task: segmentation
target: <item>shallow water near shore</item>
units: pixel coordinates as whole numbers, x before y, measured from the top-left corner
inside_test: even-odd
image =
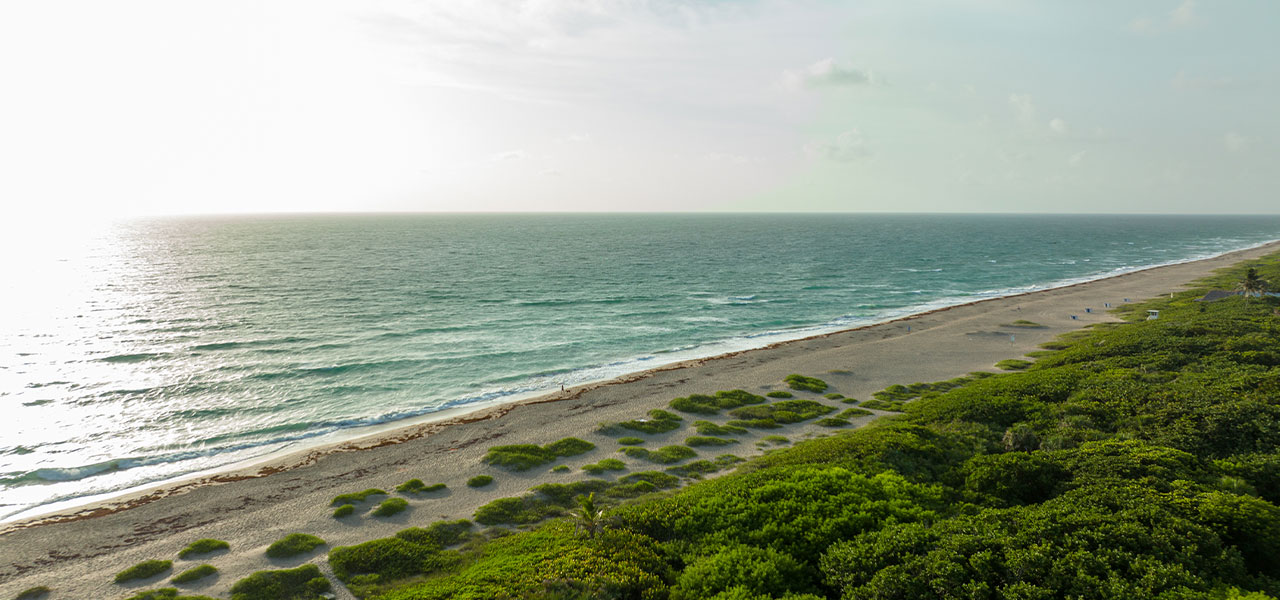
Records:
[[[1227,252],[1280,237],[1280,217],[847,215],[350,215],[146,220],[117,225],[5,268],[12,298],[0,322],[0,405],[9,417],[0,423],[0,518],[16,518],[33,507],[137,486],[325,440],[331,435],[456,407],[619,375],[667,363],[857,326],[934,308]]]

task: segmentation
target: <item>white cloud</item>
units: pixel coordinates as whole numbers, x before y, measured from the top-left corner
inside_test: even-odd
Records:
[[[788,86],[794,89],[805,88],[813,89],[818,88],[852,86],[864,85],[883,82],[873,72],[846,65],[841,65],[833,58],[829,57],[818,61],[799,71],[789,71],[785,73],[784,78]]]
[[[806,153],[813,156],[839,162],[849,162],[870,157],[871,152],[862,133],[857,129],[852,129],[840,134],[832,141],[813,142],[805,146]]]
[[[1060,135],[1065,135],[1069,133],[1070,129],[1066,122],[1060,118],[1051,119],[1048,124],[1049,129],[1054,133]]]
[[[1223,138],[1223,142],[1227,150],[1231,152],[1242,152],[1248,149],[1251,142],[1250,139],[1234,131],[1225,134]]]
[[[1015,117],[1019,122],[1026,123],[1031,123],[1035,121],[1036,115],[1036,110],[1032,98],[1029,94],[1015,94],[1010,94],[1008,101],[1011,108],[1013,109]]]

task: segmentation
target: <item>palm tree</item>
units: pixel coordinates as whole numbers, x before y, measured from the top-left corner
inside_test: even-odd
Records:
[[[577,531],[586,533],[588,538],[593,538],[604,526],[604,511],[596,506],[594,500],[594,492],[589,494],[576,497],[580,507],[573,512],[572,516],[577,522],[575,527]]]
[[[1238,288],[1244,295],[1247,299],[1254,296],[1260,296],[1268,290],[1269,286],[1268,282],[1262,279],[1254,268],[1249,268],[1243,280],[1239,283]]]

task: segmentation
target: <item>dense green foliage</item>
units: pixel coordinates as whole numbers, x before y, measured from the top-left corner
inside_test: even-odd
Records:
[[[202,564],[185,570],[172,578],[170,582],[177,583],[188,583],[215,574],[218,570],[210,564]]]
[[[714,396],[694,394],[687,397],[676,398],[670,402],[670,407],[681,412],[710,415],[718,414],[722,409],[731,409],[753,404],[759,404],[765,402],[765,398],[739,389],[728,391],[717,391]]]
[[[358,596],[362,597],[378,591],[389,582],[430,573],[456,565],[459,559],[459,552],[445,550],[470,538],[471,523],[465,520],[436,522],[427,528],[413,528],[402,530],[393,537],[378,539],[354,546],[342,546],[332,549],[328,556],[334,574]]]
[[[195,541],[184,548],[178,553],[178,557],[184,559],[190,556],[200,554],[208,554],[220,550],[229,549],[230,545],[226,541],[208,538],[203,538]]]
[[[483,487],[491,484],[494,480],[492,476],[486,475],[478,475],[469,479],[466,485],[473,488]]]
[[[324,540],[313,535],[301,533],[291,533],[270,545],[265,552],[268,557],[277,558],[285,558],[305,553],[325,544]]]
[[[381,503],[370,513],[374,516],[381,517],[388,517],[399,513],[408,508],[408,501],[402,498],[389,498]]]
[[[306,564],[296,568],[288,569],[258,571],[236,582],[231,588],[231,600],[319,600],[331,587],[330,583],[321,573],[315,564]]]
[[[600,460],[598,463],[584,465],[581,470],[594,475],[602,474],[608,471],[619,471],[627,469],[625,463],[617,459],[608,458]]]
[[[672,431],[679,428],[683,419],[674,413],[658,409],[650,410],[646,419],[635,419],[618,423],[601,423],[600,432],[610,435],[618,434],[624,430],[628,430],[652,435]]]
[[[422,480],[414,478],[407,481],[401,484],[395,488],[396,491],[402,493],[419,494],[440,491],[447,489],[446,483],[437,483],[429,485],[425,484]]]
[[[718,457],[714,460],[702,460],[694,461],[681,465],[665,468],[666,472],[682,477],[698,479],[705,475],[718,472],[746,460],[735,455],[726,454]]]
[[[52,591],[48,586],[35,586],[21,591],[15,598],[15,600],[38,600],[47,597]]]
[[[1029,361],[1017,359],[1007,359],[996,362],[995,367],[1007,371],[1016,370],[1023,370],[1031,366],[1033,363]]]
[[[822,393],[827,390],[828,384],[823,380],[796,374],[790,374],[783,379],[792,390],[807,391],[818,393]]]
[[[838,414],[837,417],[843,419],[851,419],[874,414],[871,411],[860,408],[854,407],[846,409]]]
[[[166,560],[147,560],[134,565],[116,574],[114,581],[119,583],[136,579],[142,579],[149,578],[166,571],[170,570],[172,566],[172,561]]]
[[[835,417],[829,417],[827,418],[819,419],[816,423],[821,426],[837,428],[850,426],[851,424],[847,419]]]
[[[147,590],[141,591],[125,599],[128,600],[217,600],[211,597],[200,595],[180,595],[179,590],[175,588],[158,588],[160,589]],[[24,596],[19,596],[19,600],[23,600]],[[30,598],[38,597],[37,595]]]
[[[766,396],[772,398],[790,398],[794,397],[792,393],[784,390],[777,390],[766,393]]]
[[[704,436],[690,436],[683,441],[685,445],[691,447],[714,446],[731,445],[739,442],[737,440],[724,438]]]
[[[331,506],[338,506],[346,504],[354,504],[362,502],[371,496],[378,495],[385,495],[388,493],[383,490],[374,488],[370,488],[360,492],[344,494],[335,497],[331,502]]]
[[[520,444],[491,447],[483,459],[485,463],[517,471],[524,471],[543,464],[555,461],[560,457],[567,457],[582,454],[594,449],[595,445],[580,439],[570,437],[542,446],[530,444]]]
[[[867,403],[905,411],[861,428],[771,451],[718,478],[617,504],[616,489],[629,485],[659,491],[658,478],[637,474],[589,487],[568,485],[528,495],[546,506],[567,507],[581,493],[614,500],[602,531],[589,539],[563,520],[461,549],[458,563],[378,597],[397,600],[448,598],[636,598],[656,600],[907,599],[941,598],[1007,600],[1071,599],[1270,600],[1280,594],[1280,305],[1278,299],[1234,297],[1212,303],[1192,303],[1204,290],[1190,290],[1152,303],[1123,305],[1130,323],[1095,326],[1069,336],[1025,371],[967,376],[941,382],[891,386]],[[716,463],[696,460],[655,475],[697,477]],[[769,404],[737,407],[740,422],[779,422],[775,416],[753,412]],[[1280,260],[1256,261],[1260,278],[1280,280]],[[1243,272],[1242,267],[1213,278],[1213,287],[1233,287]],[[1146,308],[1161,309],[1160,320],[1145,321]],[[513,501],[513,512],[536,509]]]
[[[335,518],[339,518],[351,515],[355,512],[355,506],[351,504],[344,504],[335,509],[331,515]]]
[[[642,438],[630,436],[626,436],[617,439],[616,441],[621,445],[640,445],[646,441]]]
[[[660,464],[673,464],[697,456],[697,452],[687,446],[677,445],[671,445],[654,450],[636,447],[628,447],[620,448],[619,451],[629,457],[641,459]]]
[[[700,420],[694,422],[693,425],[699,435],[706,436],[725,436],[745,434],[749,432],[746,428],[724,425],[719,425],[709,421]]]
[[[793,399],[778,401],[768,405],[748,406],[735,409],[729,412],[737,421],[729,421],[731,425],[738,426],[738,421],[746,421],[754,424],[740,426],[763,427],[769,427],[768,423],[779,424],[787,424],[796,423],[817,418],[835,411],[835,408],[810,400]]]

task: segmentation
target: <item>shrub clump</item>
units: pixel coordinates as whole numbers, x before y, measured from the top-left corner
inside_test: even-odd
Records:
[[[796,374],[790,374],[783,379],[791,389],[801,391],[808,391],[816,393],[822,393],[827,390],[828,384],[823,380]]]
[[[598,475],[607,471],[618,471],[625,470],[626,466],[622,461],[612,458],[606,458],[594,464],[583,465],[582,470],[594,475]]]
[[[818,420],[816,423],[821,426],[828,427],[846,427],[852,424],[846,419],[834,417],[829,417]]]
[[[696,456],[697,452],[687,446],[677,445],[670,445],[651,451],[643,448],[633,447],[622,448],[619,450],[629,457],[646,460],[660,464],[672,464]]]
[[[367,586],[375,586],[392,580],[430,573],[457,563],[458,553],[453,551],[442,551],[442,546],[429,536],[412,535],[404,536],[398,534],[393,537],[376,539],[356,545],[335,547],[329,554],[329,562],[338,579],[348,584],[356,594],[362,597],[373,591]]]
[[[313,535],[301,533],[292,533],[271,544],[266,551],[267,556],[273,558],[285,558],[305,553],[325,544],[324,540]]]
[[[402,498],[389,498],[381,503],[378,507],[373,510],[371,514],[378,517],[385,517],[392,516],[401,512],[408,508],[408,501]]]
[[[734,439],[729,439],[716,437],[702,436],[691,436],[685,439],[684,444],[690,447],[717,446],[730,445],[739,442]]]
[[[114,581],[119,583],[136,579],[142,579],[149,578],[166,571],[170,570],[172,566],[172,561],[166,560],[148,560],[139,563],[116,574]]]
[[[705,475],[717,472],[746,460],[728,453],[713,460],[700,460],[677,466],[665,468],[667,472],[684,477],[698,479]]]
[[[354,504],[362,502],[370,496],[377,495],[385,495],[388,493],[383,490],[374,488],[370,488],[360,492],[338,495],[331,502],[331,506],[339,506],[345,504]]]
[[[444,548],[456,545],[468,539],[473,535],[470,531],[473,527],[473,523],[465,519],[450,521],[437,521],[425,528],[412,527],[402,530],[396,534],[396,537],[416,543],[425,543],[430,542]]]
[[[570,467],[566,465],[557,465],[551,469],[551,472],[556,473],[566,473],[571,471]]]
[[[629,436],[617,438],[617,442],[622,445],[642,445],[645,441],[644,439],[637,437]]]
[[[846,398],[842,394],[833,392],[832,393],[828,393],[824,395],[825,398],[835,400],[840,400]]]
[[[850,419],[875,414],[870,411],[860,408],[855,407],[853,408],[849,408],[839,413],[836,417],[843,419]]]
[[[670,402],[670,407],[676,410],[689,413],[712,415],[717,414],[723,409],[730,409],[752,404],[759,404],[765,402],[765,398],[739,389],[728,391],[717,391],[714,396],[698,394],[693,394],[687,397],[676,398]]]
[[[491,484],[494,480],[492,476],[486,475],[478,475],[469,479],[466,484],[468,487],[477,488],[483,487]]]
[[[574,500],[577,496],[604,491],[613,486],[609,482],[597,480],[588,480],[565,484],[549,483],[536,486],[529,493],[516,497],[501,498],[480,507],[475,514],[475,521],[484,525],[513,524],[518,525],[535,523],[551,517],[563,515],[566,509],[574,505]]]
[[[46,586],[37,586],[21,591],[15,598],[15,600],[36,600],[44,597],[51,593],[52,590]]]
[[[1044,325],[1032,321],[1021,319],[1009,323],[1003,324],[1004,327],[1027,328],[1044,328]]]
[[[582,454],[595,448],[595,444],[576,438],[569,437],[543,446],[528,444],[520,444],[491,447],[483,459],[485,463],[506,468],[517,471],[524,471],[543,464],[555,461],[559,457],[566,457]]]
[[[862,408],[869,409],[900,412],[904,410],[904,401],[886,401],[878,399],[872,399],[864,402],[860,405]]]
[[[599,430],[603,433],[610,435],[619,433],[623,430],[629,430],[651,435],[668,432],[679,428],[683,419],[679,416],[673,413],[659,409],[653,409],[648,412],[648,419],[635,419],[618,423],[602,423]]]
[[[766,393],[766,396],[772,398],[791,398],[795,396],[792,393],[784,390],[777,390]]]
[[[210,564],[203,564],[188,569],[175,576],[170,580],[174,583],[187,583],[215,574],[218,570]]]
[[[723,436],[744,434],[748,433],[747,429],[738,426],[720,425],[709,421],[702,420],[692,423],[699,435],[710,436]]]
[[[332,587],[329,582],[321,573],[315,564],[306,564],[292,569],[268,570],[256,572],[236,582],[231,588],[231,600],[317,600]]]
[[[999,361],[995,365],[997,368],[1008,371],[1017,370],[1024,370],[1031,366],[1033,363],[1029,361],[1017,359],[1008,359]]]
[[[439,491],[443,490],[447,488],[446,484],[442,483],[437,483],[430,485],[426,485],[422,480],[414,478],[407,481],[395,488],[396,492],[418,494]]]
[[[790,440],[784,436],[776,435],[771,435],[761,438],[761,442],[766,442],[775,445],[782,445],[789,444]]]
[[[202,554],[207,554],[219,550],[229,549],[230,545],[226,541],[209,538],[203,538],[193,542],[181,550],[178,554],[179,558],[184,559],[191,555]]]
[[[727,425],[735,427],[762,429],[771,429],[783,427],[772,419],[765,418],[763,419],[737,419],[728,421]]]
[[[744,407],[732,410],[730,415],[742,420],[767,421],[786,424],[800,422],[813,419],[834,412],[835,408],[810,400],[782,400],[769,405]],[[758,424],[757,427],[769,427],[764,424]]]
[[[335,509],[331,515],[335,518],[339,518],[347,516],[353,514],[355,510],[355,506],[351,504],[344,504]]]
[[[127,598],[126,600],[217,600],[211,597],[200,595],[196,596],[188,595],[179,595],[179,591],[174,587],[149,590],[145,590]],[[17,600],[23,600],[24,597],[20,595]]]

